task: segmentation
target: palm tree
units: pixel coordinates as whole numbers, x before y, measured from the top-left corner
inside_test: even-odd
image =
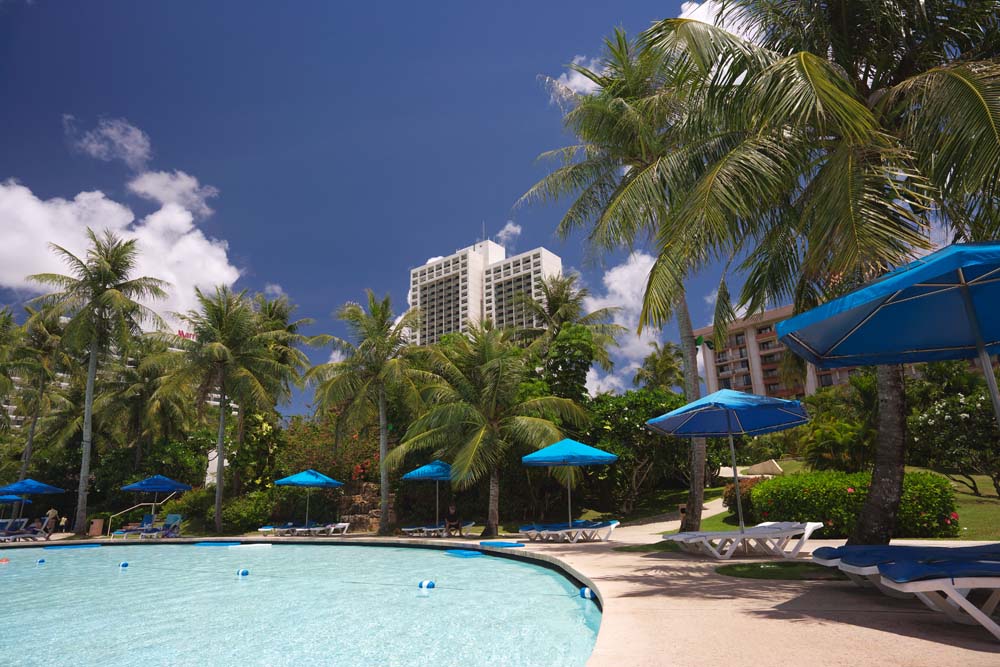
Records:
[[[571,400],[550,396],[522,399],[519,394],[532,369],[523,350],[515,345],[510,330],[497,330],[487,321],[483,326],[473,325],[467,335],[453,335],[437,347],[421,348],[422,361],[433,375],[424,390],[430,407],[409,426],[401,445],[390,454],[389,465],[398,467],[407,453],[427,450],[452,461],[452,481],[461,488],[467,488],[485,478],[489,478],[489,502],[487,520],[483,536],[495,536],[499,531],[499,469],[514,451],[529,452],[557,441],[562,437],[559,424],[583,427],[587,414]]]
[[[609,347],[617,345],[617,338],[625,332],[626,328],[613,322],[614,315],[620,311],[621,307],[608,307],[586,312],[585,304],[590,295],[589,289],[581,285],[578,273],[543,277],[539,284],[542,297],[539,301],[526,294],[518,294],[515,300],[541,325],[537,328],[527,328],[520,332],[542,356],[566,324],[581,325],[589,331],[593,342],[596,360],[605,370],[610,370],[613,365],[607,351]]]
[[[633,385],[661,389],[670,392],[675,387],[683,384],[683,354],[678,345],[672,342],[666,342],[662,345],[657,341],[651,341],[649,345],[653,351],[645,358],[633,377]]]
[[[701,73],[693,87],[681,152],[661,166],[660,178],[675,195],[671,214],[660,221],[660,270],[651,273],[646,308],[653,315],[674,292],[689,252],[704,252],[704,238],[728,238],[728,256],[748,256],[740,265],[747,278],[740,300],[754,312],[770,303],[793,300],[800,311],[893,268],[927,247],[932,223],[963,239],[994,238],[1000,225],[1000,69],[1000,31],[997,2],[964,3],[947,0],[853,0],[837,4],[767,0],[736,0],[724,4],[726,16],[756,38],[753,42],[707,24],[676,19],[659,22],[644,35],[652,49],[678,59],[678,71]],[[879,367],[879,439],[871,490],[851,542],[885,543],[891,534],[901,492],[905,438],[905,410],[901,367]],[[735,312],[724,293],[722,281],[715,325],[723,330]]]
[[[34,449],[35,438],[39,421],[51,408],[53,396],[53,384],[59,372],[72,370],[73,360],[62,346],[62,325],[59,318],[46,311],[39,311],[27,305],[28,318],[23,327],[23,339],[15,352],[20,368],[19,375],[24,383],[18,398],[17,411],[28,418],[28,427],[17,480],[23,480],[27,475]]]
[[[678,136],[687,118],[689,84],[666,51],[640,48],[617,29],[613,38],[605,41],[605,55],[598,72],[575,64],[572,68],[600,86],[594,95],[577,95],[550,81],[556,93],[571,105],[563,124],[579,138],[579,144],[546,153],[541,157],[561,160],[563,164],[531,188],[520,201],[545,201],[568,197],[574,198],[560,223],[559,232],[563,237],[582,227],[589,227],[588,240],[598,249],[612,250],[654,239],[658,248],[666,242],[660,235],[661,220],[667,217],[673,205],[673,191],[667,188],[660,175],[663,165],[682,149]],[[654,270],[674,277],[671,294],[657,293],[657,309],[645,311],[639,326],[663,324],[673,316],[677,321],[683,358],[684,392],[690,401],[700,397],[695,338],[684,287],[684,278],[708,259],[710,250],[723,241],[708,233],[698,238],[699,243],[686,243],[682,263],[658,263]],[[704,437],[692,439],[690,489],[682,530],[698,530],[704,498],[706,443]],[[698,73],[688,67],[687,77]]]
[[[57,290],[34,300],[55,317],[66,317],[62,342],[73,349],[86,350],[88,357],[82,431],[82,452],[74,532],[83,533],[86,527],[91,454],[94,389],[100,356],[119,343],[139,333],[142,323],[160,324],[160,317],[139,301],[164,298],[166,282],[150,277],[131,277],[135,269],[138,253],[135,240],[123,240],[108,230],[99,236],[88,228],[87,233],[90,245],[83,260],[58,245],[49,244],[53,251],[62,258],[69,268],[70,275],[49,273],[32,275],[29,279]]]
[[[226,420],[231,411],[232,400],[242,406],[273,409],[282,393],[296,374],[296,361],[280,358],[274,352],[276,346],[283,348],[291,336],[282,328],[264,326],[245,291],[237,293],[225,286],[218,286],[211,295],[195,289],[200,308],[179,316],[193,334],[193,339],[164,335],[174,348],[180,348],[186,355],[185,362],[173,373],[171,383],[195,385],[200,406],[208,402],[218,404],[215,515],[215,527],[218,532],[222,532],[222,504],[224,493],[224,471]]]
[[[349,339],[328,337],[339,357],[311,369],[306,377],[315,384],[315,402],[318,410],[341,409],[337,430],[338,438],[348,431],[377,423],[379,439],[381,510],[380,533],[387,534],[391,529],[389,522],[389,471],[385,464],[388,454],[388,403],[391,392],[400,392],[405,399],[413,400],[417,393],[417,371],[412,368],[406,352],[409,344],[409,332],[418,324],[418,312],[412,308],[396,319],[388,294],[379,301],[372,290],[367,290],[367,308],[357,303],[347,303],[337,311],[337,318],[347,324]]]

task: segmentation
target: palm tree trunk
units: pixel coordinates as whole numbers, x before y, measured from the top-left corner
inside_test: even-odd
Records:
[[[227,409],[227,400],[224,381],[220,381],[219,390],[219,413],[217,443],[215,513],[215,528],[217,533],[222,533],[222,506],[224,486],[225,434],[225,421]]]
[[[388,453],[387,401],[384,387],[379,387],[378,394],[379,426],[380,488],[380,511],[379,534],[386,535],[391,533],[389,510],[389,476],[388,469],[385,463]]]
[[[700,529],[702,509],[704,498],[706,456],[707,447],[705,438],[692,438],[690,450],[690,483],[685,515],[681,519],[680,531],[696,531]],[[684,362],[683,366],[685,397],[688,402],[698,399],[700,395],[700,384],[697,363],[697,348],[690,315],[686,301],[686,290],[682,292],[675,306],[675,310]]]
[[[488,512],[486,525],[480,537],[494,537],[498,535],[499,517],[499,488],[500,484],[499,475],[499,469],[495,467],[491,470],[489,486]]]
[[[37,424],[40,417],[42,402],[42,397],[45,390],[46,383],[43,378],[39,383],[35,406],[33,411],[31,424],[27,434],[25,448],[22,454],[22,459],[19,471],[18,482],[26,478],[31,458],[33,454],[33,445]]]
[[[74,533],[81,534],[86,532],[87,512],[87,500],[89,484],[92,442],[92,425],[94,390],[98,360],[99,346],[98,337],[95,332],[90,348],[85,394],[84,417],[82,440],[82,449],[76,513],[74,523]]]
[[[847,544],[887,544],[891,538],[896,525],[896,517],[900,504],[904,472],[905,445],[906,431],[903,369],[901,365],[877,366],[878,414],[878,434],[872,478],[866,499],[857,523]]]

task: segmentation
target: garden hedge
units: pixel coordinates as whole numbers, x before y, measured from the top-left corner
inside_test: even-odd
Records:
[[[826,527],[816,536],[824,538],[846,537],[850,534],[865,501],[870,480],[870,473],[847,473],[832,471],[822,471],[778,477],[756,484],[750,490],[752,515],[754,522],[771,521],[822,521]],[[955,493],[949,481],[942,476],[928,472],[913,472],[905,475],[901,502],[894,537],[903,538],[947,537],[957,536],[959,529],[959,517],[956,512]]]

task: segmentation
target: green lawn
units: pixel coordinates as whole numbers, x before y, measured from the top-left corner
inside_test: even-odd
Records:
[[[656,491],[641,499],[637,504],[633,511],[626,516],[621,516],[614,513],[604,513],[585,508],[577,518],[587,520],[602,520],[617,519],[625,523],[646,519],[676,512],[679,504],[684,504],[687,499],[687,489],[664,489]],[[723,492],[723,487],[712,487],[705,490],[705,502],[720,498]]]
[[[779,580],[835,580],[846,579],[845,575],[837,569],[826,567],[810,562],[788,561],[753,563],[734,563],[720,566],[714,569],[718,574],[741,578]]]

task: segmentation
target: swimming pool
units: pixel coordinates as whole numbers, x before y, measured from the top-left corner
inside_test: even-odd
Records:
[[[73,549],[13,549],[0,551],[11,562],[0,566],[0,652],[6,665],[164,665],[368,665],[441,667],[451,665],[584,665],[592,650],[601,615],[594,602],[579,598],[577,586],[556,571],[514,560],[487,556],[466,559],[451,557],[439,550],[376,546],[277,544],[272,546],[202,547],[191,545],[139,545]],[[435,580],[436,588],[423,597],[417,586],[421,580]],[[246,578],[236,575],[242,568],[250,571]]]

